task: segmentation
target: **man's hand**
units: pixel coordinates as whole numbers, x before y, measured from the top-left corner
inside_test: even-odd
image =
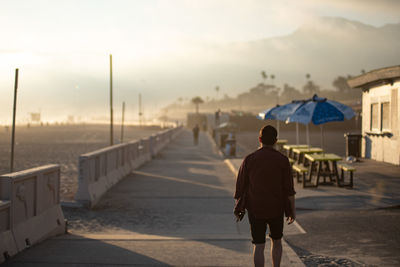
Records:
[[[242,220],[245,214],[245,210],[241,211],[239,210],[234,210],[234,214],[236,218],[236,222],[238,222]]]
[[[291,224],[295,221],[296,218],[294,214],[294,216],[292,215],[288,217],[287,216],[286,220],[289,226]]]

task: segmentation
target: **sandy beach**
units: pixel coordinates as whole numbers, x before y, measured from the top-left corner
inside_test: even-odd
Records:
[[[15,152],[14,171],[19,171],[48,164],[60,164],[61,168],[61,200],[72,200],[77,189],[78,161],[79,155],[105,147],[109,145],[109,125],[64,125],[42,126],[21,126],[16,128],[16,141]],[[0,129],[0,174],[9,173],[10,163],[11,139],[11,130],[2,126]],[[129,141],[146,137],[161,130],[158,126],[142,128],[133,126],[126,126],[124,132],[124,140]],[[115,126],[114,130],[115,144],[120,143],[120,126]]]

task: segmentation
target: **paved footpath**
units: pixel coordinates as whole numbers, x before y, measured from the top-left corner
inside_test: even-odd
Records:
[[[235,175],[217,151],[209,137],[202,133],[198,147],[193,145],[191,133],[184,130],[181,135],[169,145],[153,160],[124,179],[106,194],[95,209],[91,210],[82,209],[64,208],[65,215],[69,222],[69,234],[53,238],[33,247],[18,255],[4,266],[179,266],[252,266],[252,245],[250,241],[249,226],[247,220],[236,225],[232,212],[234,203],[232,198],[235,185]],[[284,241],[284,251],[281,266],[304,266],[292,249]],[[285,235],[302,234],[298,225],[285,226]],[[266,266],[270,266],[269,243],[267,241],[266,256]]]

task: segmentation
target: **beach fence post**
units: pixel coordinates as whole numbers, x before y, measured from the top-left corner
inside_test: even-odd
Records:
[[[139,126],[142,126],[142,114],[143,116],[142,109],[142,102],[141,95],[139,92],[139,99],[138,97],[139,104],[138,102],[139,108],[139,113],[138,111],[139,119]]]
[[[10,169],[10,173],[12,173],[14,168],[14,156],[15,138],[15,132],[16,116],[16,112],[17,96],[18,80],[18,76],[19,70],[18,67],[15,71],[15,75],[14,94],[13,113],[12,135],[11,146],[11,158]]]
[[[125,102],[123,102],[122,105],[122,115],[121,130],[121,143],[123,143],[124,131],[124,124],[125,108]]]
[[[113,88],[112,65],[112,55],[110,54],[110,90],[110,144],[112,147],[113,143]]]

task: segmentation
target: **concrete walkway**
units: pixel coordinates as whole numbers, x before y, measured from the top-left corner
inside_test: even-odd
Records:
[[[219,266],[252,266],[251,246],[248,221],[246,220],[236,225],[232,212],[234,202],[232,197],[235,185],[235,175],[218,153],[209,136],[201,135],[198,147],[193,145],[191,132],[185,131],[162,152],[158,157],[124,179],[107,193],[94,210],[64,208],[65,215],[69,222],[69,234],[51,239],[29,249],[10,260],[5,266]],[[281,266],[304,266],[292,249],[284,241],[284,251]],[[285,235],[301,234],[301,230],[294,225],[285,226]],[[270,266],[269,243],[267,241],[266,256],[266,266]]]

